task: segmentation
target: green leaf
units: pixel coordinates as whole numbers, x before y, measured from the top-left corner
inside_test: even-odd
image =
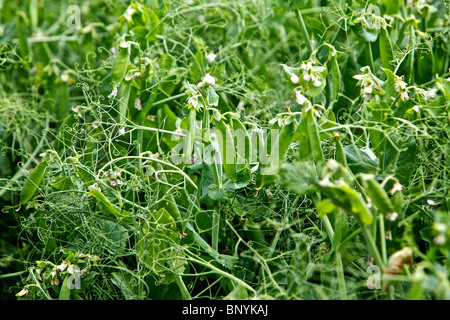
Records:
[[[247,289],[240,284],[239,284],[223,299],[226,300],[246,300],[249,298],[248,294]]]
[[[139,298],[138,291],[136,285],[132,285],[133,281],[132,277],[129,273],[113,272],[111,274],[111,282],[119,288],[124,296],[126,300],[135,300]]]
[[[404,1],[400,0],[382,0],[382,2],[386,9],[385,14],[390,15],[394,15],[399,13],[399,11],[401,4]]]
[[[175,281],[175,273],[183,273],[185,260],[177,258],[182,254],[176,245],[179,241],[179,237],[175,220],[164,207],[154,214],[154,219],[148,221],[142,226],[136,248],[136,252],[138,259],[142,261],[147,267],[160,277],[163,283],[169,283]]]
[[[219,95],[216,92],[212,87],[213,86],[207,86],[205,89],[205,91],[207,102],[209,106],[218,106],[219,99]]]
[[[410,184],[410,180],[417,168],[417,146],[416,141],[414,137],[410,137],[409,139],[401,144],[401,148],[402,150],[398,156],[397,161],[395,165],[395,176],[401,184],[406,185]]]
[[[165,130],[169,131],[173,131],[173,132],[177,130],[177,122],[179,119],[169,106],[166,103],[162,108],[157,109],[157,119],[158,127]],[[167,133],[161,133],[161,138],[164,143],[171,149],[175,147],[179,142],[178,140],[172,141],[173,134]],[[181,140],[181,135],[180,138]]]
[[[306,24],[308,28],[314,32],[318,37],[318,38],[322,38],[322,36],[326,34],[326,27],[323,22],[315,18],[307,16],[305,20],[306,20]]]
[[[374,29],[366,28],[362,26],[362,23],[357,23],[353,26],[353,30],[357,36],[363,39],[368,42],[374,42],[378,39],[379,30],[375,28]]]
[[[191,76],[194,83],[197,83],[201,81],[202,77],[206,74],[206,70],[208,63],[208,62],[205,56],[202,51],[199,50],[195,55],[192,66],[190,67],[189,72]]]
[[[319,174],[316,170],[314,165],[310,162],[299,162],[301,161],[290,164],[283,164],[279,174],[277,182],[286,190],[300,195],[309,195],[313,194],[318,191],[318,183],[317,178]]]
[[[436,81],[436,86],[444,95],[448,102],[449,100],[450,102],[450,81],[446,79],[441,78],[437,78]]]
[[[302,9],[306,7],[309,1],[307,0],[289,0],[288,4],[287,6],[288,10],[293,11],[300,9]],[[283,3],[285,3],[284,0]]]
[[[346,156],[346,160],[349,168],[354,174],[363,173],[371,173],[376,172],[378,165],[377,160],[371,157],[370,151],[365,151],[353,145],[349,145],[344,147],[344,151]]]
[[[317,204],[317,210],[318,214],[320,217],[324,217],[324,216],[335,212],[339,209],[333,202],[328,199],[325,199],[323,200]]]

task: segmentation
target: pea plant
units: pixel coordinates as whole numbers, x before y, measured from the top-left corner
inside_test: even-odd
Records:
[[[348,299],[357,300],[450,299],[448,256],[450,251],[449,190],[450,140],[449,5],[441,1],[329,0],[204,1],[200,0],[72,1],[27,0],[25,6],[10,2],[0,4],[0,117],[1,297],[32,300],[114,299],[119,300],[236,299]]]

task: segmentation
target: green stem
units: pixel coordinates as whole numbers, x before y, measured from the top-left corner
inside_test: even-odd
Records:
[[[348,300],[347,292],[346,288],[344,272],[343,267],[341,254],[340,250],[336,250],[336,264],[338,281],[340,298],[342,300]]]
[[[326,231],[330,240],[330,242],[332,242],[334,237],[334,231],[330,221],[328,217],[329,216],[325,216],[322,218],[325,226]]]
[[[211,264],[198,259],[191,258],[187,257],[186,260],[200,265],[212,270],[215,273],[233,281],[233,282],[238,284],[244,287],[249,291],[256,295],[256,290],[251,287],[246,283],[240,279],[216,267]]]
[[[297,19],[299,23],[300,27],[300,29],[304,37],[308,52],[310,53],[314,50],[313,49],[310,37],[307,31],[306,26],[303,19],[302,14],[300,10],[297,10],[296,13]]]
[[[374,71],[374,64],[372,51],[371,44],[370,42],[366,42],[365,46],[366,62],[369,66],[372,71],[373,73]]]
[[[220,228],[220,216],[216,209],[213,213],[212,228],[212,245],[213,250],[218,251],[219,234]]]
[[[386,241],[385,230],[384,217],[381,213],[379,216],[380,235],[381,250],[381,254],[384,262],[386,263],[387,261],[387,254]]]
[[[358,220],[358,224],[359,223],[364,236],[369,246],[369,249],[373,256],[376,263],[380,268],[383,272],[385,269],[385,265],[379,251],[371,234],[367,229],[367,227],[360,222]]]
[[[176,279],[176,285],[177,283],[178,287],[180,290],[183,300],[192,300],[192,298],[188,290],[187,289],[185,284],[183,280],[182,279],[181,275],[177,275],[175,281]]]

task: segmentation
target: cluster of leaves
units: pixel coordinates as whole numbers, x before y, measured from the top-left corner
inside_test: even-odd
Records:
[[[449,15],[440,1],[232,1],[213,3],[206,1],[81,1],[81,29],[68,29],[66,9],[71,3],[30,0],[21,12],[13,2],[5,4],[1,16],[1,60],[0,144],[0,175],[1,235],[3,295],[16,295],[23,299],[187,299],[207,297],[213,299],[397,299],[448,298],[450,293],[448,262],[450,232],[448,228],[450,147]],[[68,290],[74,265],[84,271],[79,288]],[[380,270],[374,276],[367,270]]]

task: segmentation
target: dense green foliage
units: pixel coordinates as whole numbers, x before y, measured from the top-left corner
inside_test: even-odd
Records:
[[[0,2],[0,299],[414,299],[450,299],[450,148],[449,1],[321,0],[189,0],[95,0],[89,1],[24,0]],[[243,148],[234,132],[242,132]]]

